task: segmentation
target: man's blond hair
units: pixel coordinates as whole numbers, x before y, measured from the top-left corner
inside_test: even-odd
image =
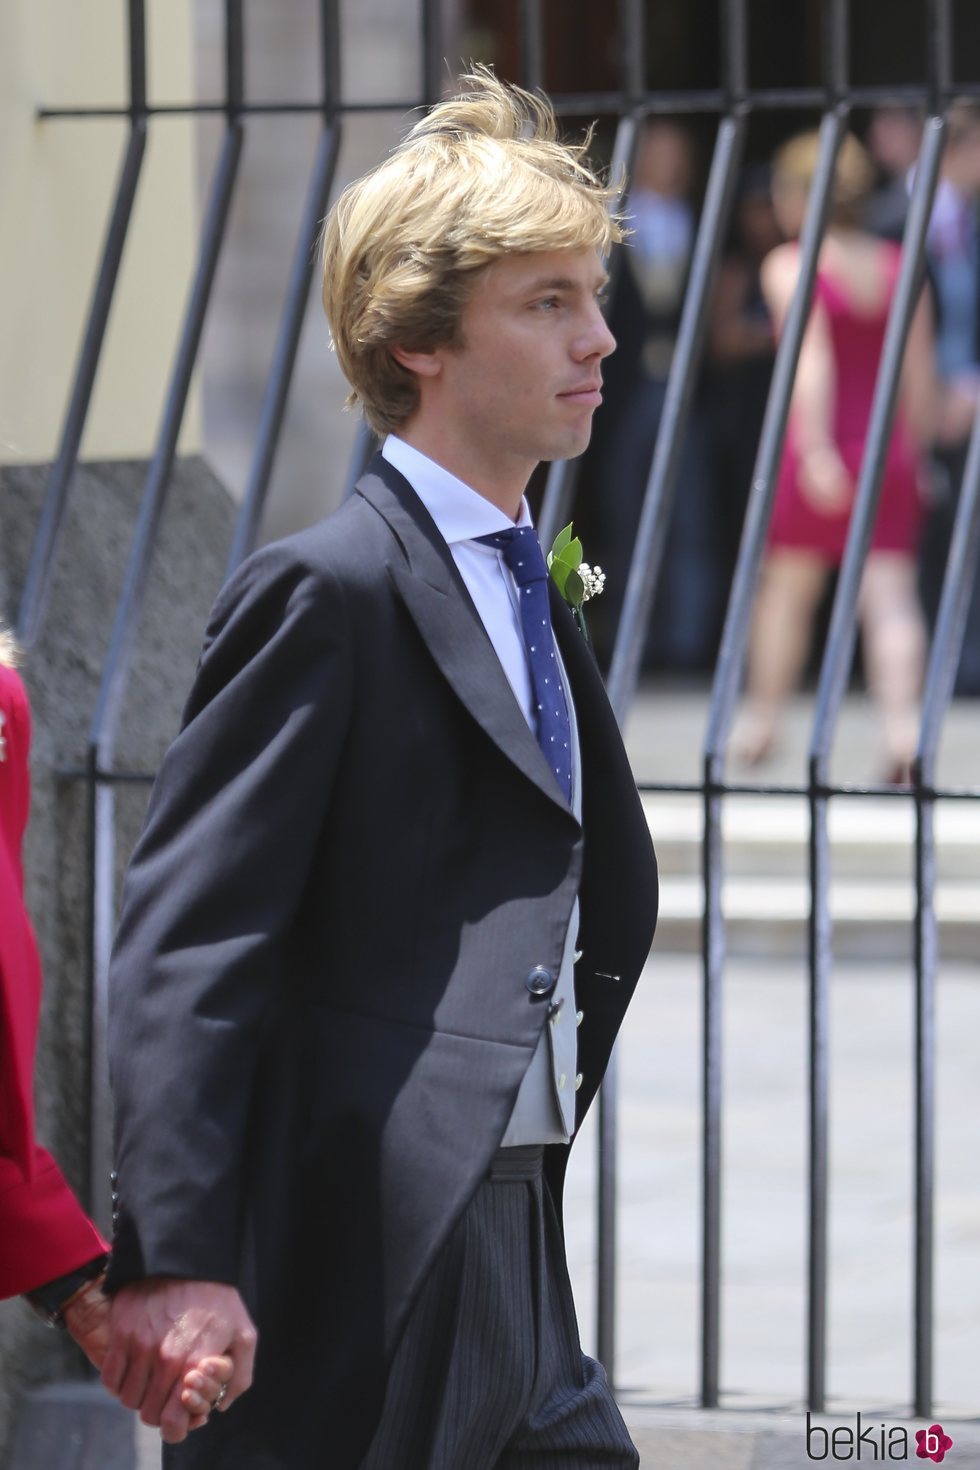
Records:
[[[619,223],[609,210],[616,193],[595,174],[586,159],[592,132],[578,145],[560,140],[554,111],[545,100],[501,81],[482,66],[462,78],[463,92],[435,106],[379,166],[347,187],[326,219],[323,235],[323,301],[339,362],[352,388],[348,404],[360,402],[369,425],[380,435],[396,429],[414,413],[419,401],[417,376],[396,361],[392,347],[423,351],[460,344],[460,316],[478,273],[503,255],[590,247],[604,253],[620,235]]]

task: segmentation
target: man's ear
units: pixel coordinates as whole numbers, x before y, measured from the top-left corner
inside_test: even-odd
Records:
[[[429,352],[407,349],[400,346],[395,346],[390,349],[393,357],[399,364],[408,370],[422,377],[434,378],[442,371],[441,355],[438,350]]]

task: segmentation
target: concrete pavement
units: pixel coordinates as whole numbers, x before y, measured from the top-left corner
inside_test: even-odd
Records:
[[[802,1426],[806,1258],[806,989],[801,967],[734,962],[726,984],[721,1403],[742,1413],[766,1409]],[[848,966],[835,977],[831,1050],[831,1224],[828,1408],[836,1420],[860,1410],[902,1423],[911,1397],[912,1207],[911,993],[907,977],[893,967]],[[673,1426],[680,1410],[695,1406],[698,1396],[700,1203],[700,991],[697,959],[653,954],[619,1047],[622,1098],[617,1381],[625,1405],[649,1439],[664,1418]],[[974,1046],[980,1023],[980,975],[959,966],[944,973],[938,1005],[936,1416],[944,1421],[980,1414],[980,1184],[976,1170],[980,1084]],[[587,1350],[593,1345],[595,1120],[591,1119],[570,1164],[566,1216],[571,1266]],[[691,1420],[702,1435],[713,1420]]]
[[[807,986],[803,953],[778,960],[733,959],[725,980],[721,1411],[697,1410],[699,1368],[701,981],[699,957],[661,951],[656,945],[626,1025],[619,1050],[621,1111],[617,1386],[646,1465],[672,1470],[711,1465],[746,1470],[808,1465],[804,1412],[807,1183]],[[831,1055],[830,1276],[826,1426],[849,1426],[860,1409],[864,1425],[906,1426],[915,1455],[911,1401],[913,1220],[913,994],[909,961],[839,963],[833,979]],[[980,954],[976,961],[943,964],[937,1002],[936,1318],[934,1416],[954,1438],[951,1466],[980,1466],[980,1072]],[[638,779],[698,780],[706,703],[704,692],[647,688],[626,731]],[[593,1345],[595,1117],[571,1159],[566,1212],[571,1267],[587,1350]],[[877,756],[874,722],[865,697],[852,694],[845,703],[832,772],[838,780],[873,779]],[[961,701],[950,710],[939,777],[952,785],[980,783],[977,706]],[[802,697],[789,712],[787,743],[760,774],[777,782],[803,779],[811,703]]]

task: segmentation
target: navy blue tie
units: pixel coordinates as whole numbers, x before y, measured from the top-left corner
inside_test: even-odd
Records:
[[[542,750],[565,798],[571,802],[571,737],[568,710],[556,653],[551,621],[547,585],[549,576],[536,531],[531,527],[514,527],[477,538],[482,544],[494,547],[501,552],[517,586],[522,627],[530,673],[537,737]]]

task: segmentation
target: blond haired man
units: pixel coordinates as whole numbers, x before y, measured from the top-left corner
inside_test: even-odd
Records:
[[[561,1190],[569,1143],[595,1091],[653,935],[656,865],[624,750],[590,653],[546,573],[522,493],[536,463],[584,450],[611,340],[600,310],[601,253],[614,234],[605,193],[577,149],[561,144],[546,105],[481,73],[417,125],[389,159],[345,191],[324,228],[324,299],[339,359],[370,424],[387,438],[351,501],[327,520],[252,557],[218,597],[183,728],[163,766],[127,883],[112,976],[111,1056],[117,1111],[118,1224],[111,1277],[114,1334],[103,1380],[173,1439],[165,1464],[218,1470],[460,1470],[632,1466],[638,1461],[600,1368],[580,1353],[561,1237]],[[228,1350],[237,1363],[225,1411],[189,1440],[174,1387],[187,1353]]]

